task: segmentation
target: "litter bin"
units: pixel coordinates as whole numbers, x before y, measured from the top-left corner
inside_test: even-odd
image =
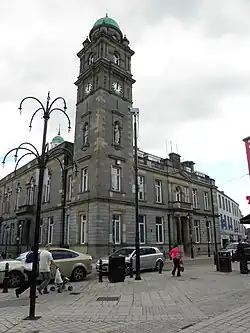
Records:
[[[125,280],[125,257],[123,256],[111,256],[109,259],[109,273],[108,278],[111,283],[122,282],[126,281]]]
[[[218,255],[218,268],[220,272],[232,272],[232,268],[231,253],[229,252],[219,252]]]

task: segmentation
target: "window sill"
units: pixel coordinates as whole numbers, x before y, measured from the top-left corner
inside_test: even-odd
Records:
[[[112,146],[113,147],[117,150],[121,150],[122,148],[123,147],[119,144],[117,144],[113,143]]]
[[[81,147],[81,150],[86,151],[89,147],[90,146],[89,143],[86,144]]]
[[[156,242],[157,245],[164,245],[164,242]]]
[[[154,204],[160,205],[164,205],[164,202],[156,202],[155,200]]]
[[[88,190],[84,190],[86,191],[81,191],[77,193],[79,194],[85,194],[91,192]],[[69,201],[71,201],[70,199]]]
[[[110,191],[115,193],[126,194],[120,190],[116,190],[112,189]]]
[[[143,199],[138,199],[140,203],[141,202],[147,202],[147,200]]]

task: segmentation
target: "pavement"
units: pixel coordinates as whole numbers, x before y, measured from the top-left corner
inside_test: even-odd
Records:
[[[250,331],[250,275],[240,275],[236,263],[232,273],[224,273],[216,272],[214,267],[211,263],[204,265],[192,265],[191,263],[186,265],[184,274],[179,278],[171,276],[169,270],[164,270],[162,274],[154,272],[141,273],[142,281],[126,278],[126,282],[111,284],[105,277],[103,283],[99,283],[96,275],[80,283],[73,283],[75,295],[66,291],[61,294],[55,293],[38,297],[36,314],[42,317],[36,321],[23,320],[28,315],[29,303],[28,293],[16,300],[12,289],[8,294],[0,293],[0,333],[55,333],[59,332],[72,333],[84,332],[99,333],[155,333],[173,333],[177,332],[190,333],[212,333],[216,332],[235,333]]]

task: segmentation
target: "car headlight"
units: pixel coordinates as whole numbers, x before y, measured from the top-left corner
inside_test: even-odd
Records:
[[[89,260],[92,261],[92,257],[90,255]]]

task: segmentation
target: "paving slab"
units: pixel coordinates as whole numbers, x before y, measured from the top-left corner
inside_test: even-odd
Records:
[[[233,326],[237,330],[250,324],[243,315],[244,311],[250,311],[249,301],[250,297],[250,275],[240,275],[236,264],[232,273],[217,273],[212,265],[199,265],[187,267],[182,277],[172,277],[167,270],[160,274],[154,272],[143,273],[141,282],[126,278],[126,282],[110,284],[105,277],[103,283],[99,283],[97,277],[80,283],[73,283],[76,294],[71,295],[66,291],[61,294],[53,293],[39,297],[37,301],[37,315],[42,315],[41,319],[34,321],[22,320],[28,313],[28,305],[29,301],[27,293],[18,299],[15,298],[13,290],[6,294],[0,293],[0,333],[52,333],[62,332],[73,333],[81,332],[104,333],[118,332],[123,333],[158,332],[163,333],[167,332],[171,333],[180,332],[188,333],[195,332],[211,332],[221,330],[223,325],[227,325],[228,333]],[[231,316],[235,317],[231,325],[227,324]]]

